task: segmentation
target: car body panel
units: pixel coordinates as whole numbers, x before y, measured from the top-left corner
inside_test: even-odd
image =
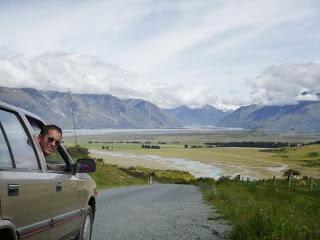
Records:
[[[39,170],[23,170],[15,168],[7,169],[4,168],[0,169],[0,229],[9,229],[14,230],[13,239],[17,238],[30,240],[41,239],[51,240],[58,239],[68,239],[79,231],[85,211],[88,207],[89,200],[95,197],[95,193],[96,185],[92,178],[86,173],[75,173],[73,167],[73,161],[62,145],[58,150],[67,163],[68,167],[67,171],[52,171],[48,169],[46,160],[37,141],[38,132],[37,127],[41,127],[44,123],[39,117],[28,112],[1,102],[0,103],[0,110],[7,110],[13,112],[19,116],[21,123],[29,138],[29,144],[31,144],[34,151],[39,162]]]
[[[49,173],[53,180],[56,188],[53,194],[53,216],[54,220],[53,225],[58,236],[63,236],[68,233],[69,230],[74,231],[80,227],[81,223],[81,213],[80,192],[81,186],[79,183],[80,180],[75,176],[71,174]]]

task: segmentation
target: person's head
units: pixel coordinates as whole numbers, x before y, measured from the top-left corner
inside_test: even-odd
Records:
[[[62,129],[55,125],[44,125],[42,128],[40,133],[38,137],[38,141],[45,156],[49,156],[56,148],[59,145],[62,138]]]

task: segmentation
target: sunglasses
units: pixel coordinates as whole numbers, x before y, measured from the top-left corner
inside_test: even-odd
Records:
[[[60,145],[61,141],[60,143],[60,140],[56,140],[52,137],[48,137],[47,140],[49,143],[53,143],[54,141],[55,145]]]

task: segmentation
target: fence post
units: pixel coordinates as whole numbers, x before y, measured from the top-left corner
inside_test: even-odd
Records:
[[[150,176],[149,179],[149,184],[152,184],[152,176]]]
[[[274,187],[276,183],[276,178],[277,177],[273,176],[273,183]]]
[[[289,175],[288,178],[288,187],[290,190],[291,186],[291,175]]]
[[[312,193],[313,190],[314,180],[311,176],[310,181],[310,190]]]

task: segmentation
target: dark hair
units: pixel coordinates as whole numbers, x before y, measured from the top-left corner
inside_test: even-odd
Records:
[[[61,135],[62,137],[62,132],[61,128],[57,126],[52,124],[53,125],[43,125],[43,127],[41,129],[40,135],[42,135],[43,136],[48,134],[49,130],[54,130],[58,131]]]

